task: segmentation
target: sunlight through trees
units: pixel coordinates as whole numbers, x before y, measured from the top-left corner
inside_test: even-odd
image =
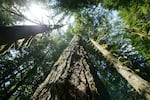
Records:
[[[5,100],[9,99],[14,100],[42,99],[47,100],[90,100],[146,100],[150,100],[150,42],[150,31],[149,0],[143,0],[139,1],[131,0],[118,0],[114,2],[113,0],[51,0],[0,0],[0,75],[0,99]]]

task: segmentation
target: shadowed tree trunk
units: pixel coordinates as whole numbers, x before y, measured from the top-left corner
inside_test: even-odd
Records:
[[[0,26],[0,55],[2,55],[6,53],[7,51],[8,50],[15,45],[18,49],[19,46],[17,44],[17,40],[22,39],[24,39],[22,43],[21,41],[21,45],[20,47],[25,44],[28,45],[29,45],[33,38],[36,34],[42,33],[55,29],[62,27],[62,25],[52,25],[54,26],[50,25],[52,26],[42,25],[32,25],[28,26]]]
[[[42,33],[50,30],[55,29],[62,27],[63,26],[57,25],[52,26],[42,25],[32,25],[28,26],[0,26],[0,45],[9,44],[14,42],[20,39],[25,38],[26,38],[26,39],[39,33]]]
[[[106,59],[114,65],[114,67],[117,71],[119,73],[123,76],[121,77],[124,77],[129,83],[137,92],[143,96],[148,100],[150,100],[150,83],[143,79],[139,76],[133,71],[129,68],[126,66],[122,65],[122,63],[116,58],[111,54],[112,53],[103,48],[104,47],[100,45],[92,39],[90,39],[90,40],[95,47],[103,54]]]
[[[53,67],[51,71],[45,80],[36,90],[31,98],[33,100],[109,100],[109,96],[103,85],[98,78],[93,66],[90,64],[86,53],[83,47],[82,45],[81,47],[81,42],[82,42],[79,36],[74,36],[74,37],[68,46],[64,51],[58,60]]]

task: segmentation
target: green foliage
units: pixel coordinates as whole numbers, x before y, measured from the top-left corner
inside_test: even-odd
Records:
[[[110,14],[108,10],[102,8],[100,4],[96,5],[95,5],[82,9],[81,12],[76,14],[75,19],[75,24],[73,28],[72,30],[71,28],[71,32],[75,34],[79,34],[83,36],[84,38],[88,39],[88,37],[96,37],[98,38],[103,36],[104,35],[108,34],[110,27],[111,29],[111,25],[108,21],[108,18],[109,14]]]
[[[95,6],[84,9],[81,13],[82,13],[77,19],[79,23],[79,24],[76,30],[81,33],[85,32],[86,33],[81,35],[85,38],[86,36],[84,35],[87,35],[94,38],[99,42],[105,46],[119,59],[117,60],[121,60],[125,63],[122,63],[130,67],[138,74],[142,77],[147,80],[150,80],[148,77],[149,77],[149,68],[147,68],[145,60],[147,60],[139,53],[138,53],[134,46],[131,45],[132,37],[132,35],[124,30],[123,27],[123,22],[120,18],[116,16],[114,20],[112,15],[116,12],[109,12],[106,10],[99,7],[101,6]],[[100,75],[101,80],[103,80],[104,84],[107,84],[108,89],[112,99],[114,100],[119,99],[140,99],[142,100],[142,97],[138,95],[138,94],[129,84],[116,73],[114,69],[112,69],[112,65],[105,61],[105,60],[102,55],[98,54],[94,51],[90,49],[93,48],[88,45],[86,45],[88,52],[89,53],[93,53],[90,56],[92,62],[95,67],[100,69],[102,69],[98,71]],[[114,21],[109,21],[111,19]],[[84,29],[82,30],[78,30],[79,29]],[[99,65],[102,64],[101,66]],[[133,94],[131,95],[128,94]]]
[[[143,55],[146,59],[149,59],[150,57],[149,48],[150,50],[150,44],[149,46],[150,38],[150,11],[149,7],[150,5],[150,1],[148,0],[116,0],[118,1],[110,0],[101,0],[100,2],[102,3],[103,7],[111,9],[115,9],[119,11],[119,15],[124,21],[125,22],[124,27],[125,31],[129,33],[131,39],[130,44],[132,44],[139,53]],[[148,66],[150,65],[149,61],[148,61],[146,62],[145,62]]]
[[[40,83],[44,80],[49,73],[52,65],[58,58],[63,49],[65,48],[68,42],[63,37],[62,39],[56,36],[47,36],[50,34],[45,34],[41,37],[42,36],[36,36],[36,37],[28,48],[23,48],[25,47],[20,48],[20,50],[11,49],[10,54],[9,52],[1,57],[0,60],[1,67],[0,71],[2,75],[1,74],[0,81],[0,94],[1,98],[9,92],[8,90],[9,90],[17,83],[22,81],[23,80],[23,83],[20,84],[18,88],[13,94],[11,98],[11,99],[15,98],[20,99],[29,99],[29,98],[32,94],[38,85]],[[27,77],[24,80],[23,79],[23,77]]]
[[[71,11],[76,11],[75,18],[75,22],[73,27],[70,26],[68,31],[62,35],[56,35],[54,31],[53,35],[47,34],[36,36],[29,47],[22,47],[22,46],[18,49],[14,48],[10,50],[4,55],[0,57],[0,74],[1,72],[0,81],[0,97],[3,97],[16,83],[22,81],[24,76],[28,76],[12,95],[10,99],[28,99],[33,93],[36,88],[46,77],[49,73],[53,64],[57,59],[61,53],[73,36],[77,34],[82,36],[86,40],[85,44],[84,44],[86,48],[92,63],[97,70],[99,77],[103,82],[107,88],[111,96],[112,100],[127,99],[134,99],[132,100],[142,99],[124,79],[112,69],[112,65],[106,61],[100,53],[95,51],[91,45],[87,43],[89,36],[95,39],[102,44],[104,44],[113,54],[115,56],[126,63],[127,62],[131,62],[125,65],[130,66],[134,71],[146,80],[150,81],[150,70],[148,67],[150,66],[149,41],[149,25],[150,27],[149,16],[150,11],[149,8],[149,0],[144,0],[133,2],[136,0],[116,0],[118,1],[111,0],[69,0],[57,0],[57,6],[64,10]],[[15,16],[9,16],[12,15],[5,11],[0,7],[0,25],[13,25],[16,21]],[[19,0],[1,0],[0,3],[1,4],[5,2],[7,5],[9,7],[14,4],[22,5],[24,3]],[[124,23],[117,15],[113,20],[114,14],[118,11],[110,11],[101,7],[101,4],[96,4],[101,1],[103,6],[110,9],[115,9],[119,10],[119,14],[124,21]],[[60,21],[65,17],[64,15]],[[58,10],[58,15],[60,13]]]
[[[15,18],[12,16],[6,11],[0,7],[0,26],[11,25],[13,25],[14,21],[15,23]]]
[[[118,0],[114,2],[114,0],[107,0],[105,1],[101,1],[103,6],[110,9],[115,9],[119,10],[120,13],[119,14],[124,20],[126,22],[125,27],[129,32],[135,35],[139,35],[140,36],[136,38],[146,39],[150,40],[149,31],[150,33],[150,14],[149,16],[150,11],[149,7],[150,1],[146,0]]]
[[[131,2],[135,0],[101,0],[99,1],[103,4],[101,5],[105,7],[105,8],[112,9],[119,9],[121,5],[121,7],[126,7],[130,5],[130,1]]]
[[[65,9],[72,11],[76,11],[84,7],[88,7],[86,6],[96,4],[98,3],[98,0],[78,0],[80,1],[76,0],[55,0],[58,2],[56,4],[57,6],[62,8]]]
[[[103,56],[98,52],[93,51],[92,47],[90,47],[86,45],[87,49],[90,59],[97,71],[99,77],[103,83],[106,87],[108,91],[111,98],[111,100],[117,100],[130,99],[128,98],[135,100],[133,99],[138,99],[145,100],[136,92],[135,91],[130,85],[129,85],[127,81],[120,76],[115,70],[116,69],[113,69],[111,64],[105,61],[105,57],[104,59]]]

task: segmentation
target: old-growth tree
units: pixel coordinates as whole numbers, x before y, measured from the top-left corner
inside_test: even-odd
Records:
[[[107,92],[103,86],[98,79],[96,72],[94,68],[90,62],[85,50],[84,49],[83,45],[82,47],[82,42],[81,37],[77,36],[74,36],[74,37],[71,41],[68,46],[61,55],[57,62],[54,65],[52,69],[49,74],[45,80],[36,90],[34,94],[31,99],[36,100],[44,99],[53,100],[75,100],[73,99],[82,100],[108,100],[109,98],[109,96]]]
[[[0,58],[1,73],[0,82],[0,97],[14,99],[29,99],[32,94],[35,94],[30,98],[35,99],[61,99],[98,99],[103,98],[108,99],[104,96],[109,92],[112,99],[128,99],[126,100],[135,99],[141,99],[143,100],[141,96],[136,93],[138,92],[144,96],[148,99],[149,97],[149,83],[144,80],[149,80],[149,70],[147,65],[146,65],[150,58],[145,58],[149,53],[147,46],[148,44],[144,45],[138,44],[140,40],[145,38],[136,37],[136,40],[130,33],[130,31],[135,32],[133,31],[140,32],[140,30],[132,29],[135,25],[140,26],[135,20],[140,19],[142,15],[133,17],[134,21],[130,20],[132,28],[122,28],[123,22],[117,21],[120,20],[116,15],[117,22],[113,17],[114,13],[107,13],[110,12],[106,9],[103,9],[100,4],[97,6],[98,0],[90,0],[86,1],[82,0],[78,2],[73,0],[57,0],[57,3],[50,3],[49,0],[43,0],[44,6],[49,9],[58,7],[62,8],[57,14],[52,17],[48,16],[48,17],[53,19],[56,15],[61,15],[62,10],[66,11],[63,15],[61,19],[56,22],[56,24],[60,22],[65,19],[64,14],[66,17],[66,12],[72,14],[72,11],[77,13],[74,14],[75,18],[75,27],[74,27],[65,33],[59,32],[59,35],[55,39],[56,32],[51,34],[45,34],[34,39],[30,47],[22,47],[22,46],[18,49],[13,48]],[[31,20],[22,15],[23,7],[28,8],[29,3],[25,3],[26,0],[22,1],[15,0],[11,1],[7,0],[5,4],[3,4],[4,0],[1,2],[0,14],[3,15],[1,19],[5,19],[5,15],[9,14],[14,18],[8,18],[9,20],[3,20],[0,24],[9,26],[14,24],[8,22],[11,20],[9,19],[14,19],[15,14],[19,17],[21,17],[27,20]],[[127,7],[126,11],[130,10],[130,15],[135,14],[134,9],[131,9],[132,8],[139,6],[138,2],[136,3],[117,0],[117,2],[108,2],[117,9],[121,10],[119,6],[123,3],[124,11]],[[102,49],[101,53],[94,51],[92,46],[87,42],[89,37],[92,38],[97,39],[97,41],[109,50],[109,52],[109,55],[105,55],[108,51]],[[66,45],[69,41],[72,36],[71,33],[80,34],[85,41],[86,44],[83,44],[83,41],[77,42],[71,42],[67,48],[62,54],[57,62],[53,65]],[[142,55],[136,51],[140,49],[132,49],[135,48],[131,44],[131,39],[135,44],[136,48],[143,47]],[[24,33],[29,33],[34,34],[36,30],[25,30]],[[17,30],[20,33],[21,28],[14,28],[14,33],[18,35]],[[143,24],[141,28],[143,33],[148,28]],[[147,14],[147,11],[141,7],[143,13]],[[80,37],[74,37],[72,41],[77,39],[78,41]],[[126,81],[118,74],[120,74],[128,81]],[[106,87],[108,91],[106,93],[104,87]],[[7,41],[3,37],[1,40]],[[135,89],[135,91],[130,85],[130,83]],[[18,34],[20,35],[24,38],[23,34]],[[129,7],[128,8],[128,4],[133,6]],[[84,46],[86,48],[87,54],[85,51]],[[12,30],[7,28],[6,28],[6,30]],[[105,86],[100,82],[102,81]],[[3,34],[4,37],[7,34]],[[144,89],[146,86],[147,90]],[[14,35],[11,34],[13,38]],[[148,41],[143,41],[146,43]],[[99,77],[101,80],[98,80]],[[133,19],[129,16],[129,18]],[[9,41],[11,41],[12,37]],[[96,77],[98,74],[98,78]],[[90,59],[89,61],[88,56]],[[115,68],[116,70],[112,69]],[[138,77],[141,76],[142,78]],[[36,90],[34,93],[35,88]]]

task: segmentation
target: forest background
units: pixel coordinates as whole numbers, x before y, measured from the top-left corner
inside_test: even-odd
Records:
[[[0,0],[0,75],[0,98],[8,98],[12,100],[21,99],[29,99],[34,93],[36,89],[46,78],[52,70],[54,64],[58,59],[73,37],[75,35],[82,37],[84,47],[91,62],[95,69],[95,72],[98,76],[100,80],[104,85],[110,96],[110,100],[144,100],[145,98],[144,94],[136,90],[128,80],[120,75],[114,66],[113,59],[109,59],[91,42],[89,38],[93,39],[105,49],[109,51],[121,65],[126,66],[132,70],[137,75],[147,82],[150,82],[150,12],[150,0],[80,0],[81,1],[73,0],[32,0],[32,2],[28,0]],[[138,80],[139,84],[142,81]],[[148,91],[150,88],[148,86]]]

